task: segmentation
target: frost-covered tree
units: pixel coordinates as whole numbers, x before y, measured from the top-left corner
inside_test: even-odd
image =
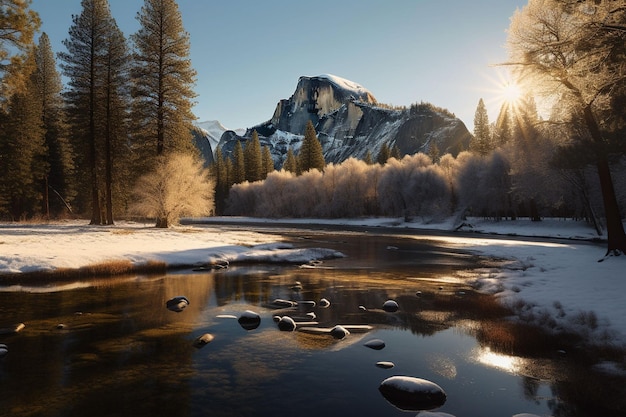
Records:
[[[264,146],[262,149],[262,179],[265,179],[269,174],[269,173],[273,172],[275,168],[273,159],[270,150],[269,146]]]
[[[486,107],[482,98],[480,98],[475,112],[474,121],[474,134],[469,148],[480,155],[486,155],[492,151],[493,149],[488,115]]]
[[[376,158],[377,163],[381,165],[385,165],[391,156],[391,153],[389,147],[386,143],[383,143],[380,148]]]
[[[160,157],[153,171],[139,178],[134,188],[134,196],[130,211],[140,215],[156,219],[156,227],[166,228],[175,223],[183,216],[196,216],[209,215],[213,207],[214,185],[209,176],[208,169],[203,168],[203,163],[193,155],[186,153],[178,153]]]
[[[615,136],[615,129],[623,129],[618,121],[623,120],[623,107],[618,105],[614,95],[624,90],[626,73],[623,69],[626,52],[626,8],[619,2],[608,1],[548,0],[530,0],[528,5],[517,11],[511,21],[508,38],[510,56],[509,63],[529,88],[533,88],[537,93],[556,100],[571,116],[571,120],[584,128],[584,134],[579,136],[593,158],[601,186],[608,234],[608,244],[607,253],[626,253],[626,239],[610,167],[611,146],[607,146]]]

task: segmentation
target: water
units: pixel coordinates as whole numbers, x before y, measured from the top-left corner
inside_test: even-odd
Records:
[[[16,335],[0,335],[0,342],[9,346],[9,354],[0,360],[0,416],[266,416],[270,415],[327,416],[414,416],[418,411],[402,411],[387,401],[377,389],[383,380],[395,374],[425,378],[440,385],[447,392],[447,402],[435,411],[461,416],[512,416],[519,413],[562,416],[620,415],[620,400],[624,381],[597,374],[579,361],[557,352],[552,346],[524,355],[488,338],[500,339],[506,320],[495,312],[489,298],[473,293],[457,273],[479,266],[484,260],[431,242],[380,235],[320,233],[303,236],[299,231],[297,245],[337,248],[349,257],[326,262],[318,269],[303,269],[290,265],[253,265],[212,272],[183,271],[163,276],[138,276],[29,287],[27,292],[6,286],[0,289],[0,327],[24,321],[26,328]],[[332,301],[329,308],[313,308],[321,327],[331,327],[337,324],[371,324],[370,332],[353,333],[341,341],[326,335],[278,331],[273,315],[303,315],[306,311],[283,311],[269,307],[274,298],[318,301],[324,297]],[[260,327],[246,331],[235,319],[248,309],[260,313]],[[187,295],[191,305],[179,314],[165,309],[165,301],[176,295]],[[215,340],[200,349],[193,346],[194,340],[205,333],[213,334]],[[401,309],[394,314],[381,310],[386,299],[396,299]],[[380,338],[387,344],[381,351],[364,347],[365,341]],[[375,366],[378,361],[392,361],[396,367],[387,370]],[[292,287],[297,280],[303,285],[301,291]]]

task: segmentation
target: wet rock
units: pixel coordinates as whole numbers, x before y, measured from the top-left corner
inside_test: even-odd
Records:
[[[325,298],[322,298],[319,302],[319,306],[323,308],[328,308],[330,305],[331,304],[330,301]]]
[[[166,302],[166,307],[171,311],[177,312],[181,312],[190,305],[189,300],[184,296],[178,296],[171,299]]]
[[[289,288],[295,291],[299,291],[303,288],[300,282],[298,281],[297,281]]]
[[[289,308],[297,306],[297,302],[288,300],[280,299],[274,299],[271,304],[275,307],[278,308]]]
[[[278,326],[279,330],[284,331],[294,331],[296,328],[296,323],[291,317],[287,316],[282,316],[278,322]]]
[[[368,341],[363,345],[365,346],[375,350],[381,350],[385,347],[385,343],[383,340],[379,339],[373,339]]]
[[[392,362],[388,361],[380,361],[376,363],[376,365],[377,367],[385,369],[390,369],[394,367],[396,365]]]
[[[394,376],[384,380],[379,386],[379,390],[385,399],[400,410],[409,411],[429,410],[437,408],[443,405],[446,400],[446,394],[440,386],[433,382],[420,378],[405,376]]]
[[[252,330],[258,328],[260,324],[261,320],[260,315],[255,312],[250,310],[246,310],[238,319],[238,323],[246,330]]]
[[[303,309],[313,308],[316,306],[316,302],[312,300],[305,300],[301,301],[298,301],[297,304],[298,308],[302,310]]]
[[[336,339],[341,340],[343,339],[351,333],[347,330],[347,329],[340,325],[336,325],[338,326],[333,327],[330,331],[331,336]]]
[[[195,347],[199,349],[210,343],[214,338],[214,336],[208,333],[205,333],[194,340],[193,345]]]
[[[422,296],[422,291],[417,291],[416,294],[417,298],[418,297]]]
[[[5,357],[8,353],[8,349],[7,345],[3,344],[0,344],[0,358],[1,358]]]
[[[66,325],[62,323],[60,323],[56,325],[56,329],[62,330],[66,328]]]
[[[396,301],[392,300],[387,300],[383,305],[383,310],[387,312],[397,312],[399,308],[399,307]]]
[[[361,305],[358,306],[359,310],[363,311],[367,311],[367,308],[365,306]]]

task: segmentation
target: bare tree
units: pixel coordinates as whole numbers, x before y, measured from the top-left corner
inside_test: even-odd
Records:
[[[208,170],[204,168],[201,161],[186,152],[159,158],[154,171],[139,178],[134,190],[135,202],[131,207],[131,212],[144,216],[157,218],[157,227],[166,228],[177,221],[182,216],[190,216],[209,215],[213,207],[214,186],[208,175]]]
[[[601,185],[607,226],[608,243],[607,254],[626,253],[626,239],[614,187],[609,164],[610,148],[607,144],[619,125],[616,120],[623,118],[623,109],[616,105],[614,94],[624,93],[626,81],[626,63],[624,57],[626,50],[626,33],[625,29],[626,9],[620,2],[605,1],[595,2],[572,0],[530,0],[527,6],[516,12],[512,19],[508,39],[510,54],[510,63],[522,79],[528,81],[525,85],[533,86],[538,94],[559,99],[559,106],[566,107],[574,122],[582,123],[586,131],[579,140],[583,142],[587,151],[592,154]]]

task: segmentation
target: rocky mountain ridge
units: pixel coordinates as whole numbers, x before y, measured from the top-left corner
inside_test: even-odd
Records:
[[[245,143],[256,129],[262,146],[269,146],[276,168],[280,168],[290,148],[297,154],[302,142],[305,127],[308,120],[312,121],[323,149],[326,162],[338,163],[350,157],[361,159],[369,152],[374,158],[385,143],[390,147],[396,146],[402,155],[429,151],[435,145],[440,154],[449,153],[455,155],[468,148],[471,135],[462,121],[447,111],[425,103],[405,108],[393,108],[379,104],[372,93],[357,83],[332,75],[327,74],[313,77],[300,77],[295,92],[290,98],[279,101],[270,120],[247,129],[245,133],[229,130],[223,132],[215,145],[215,134],[206,138],[214,151],[218,145],[226,157],[231,154],[237,141]]]

